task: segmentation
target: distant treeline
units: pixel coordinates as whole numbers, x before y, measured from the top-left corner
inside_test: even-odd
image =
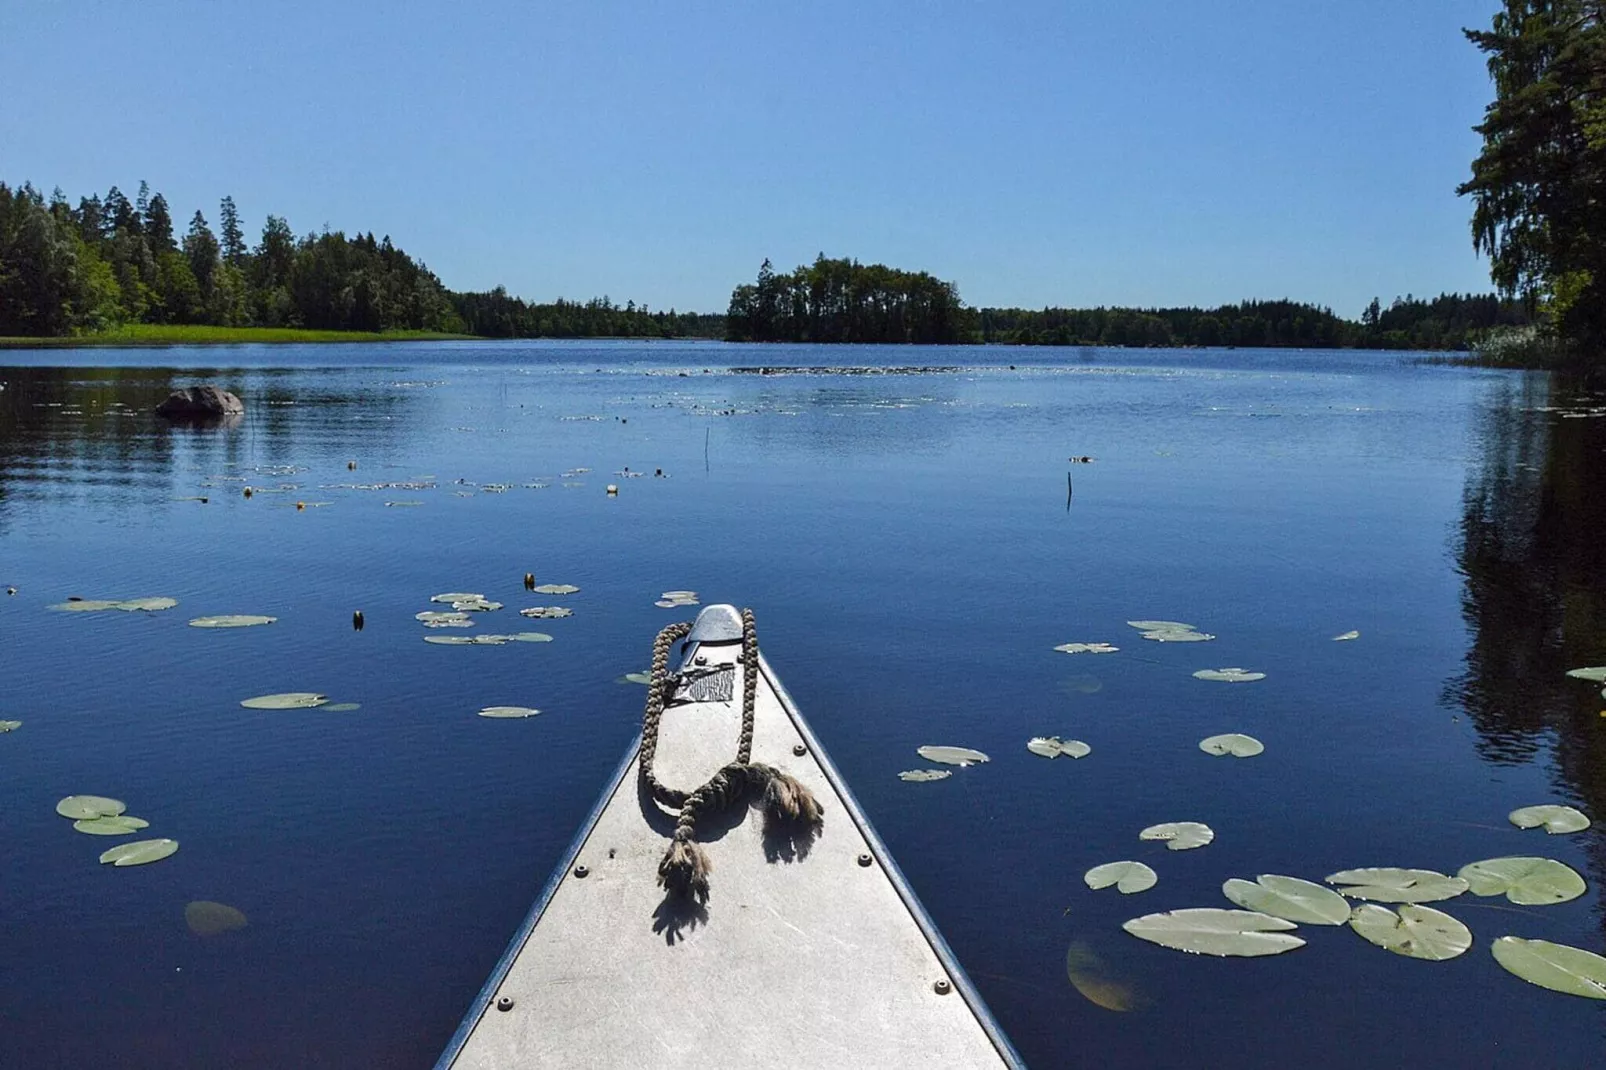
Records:
[[[968,320],[955,285],[924,272],[911,273],[879,265],[863,265],[851,259],[827,259],[822,252],[815,262],[785,275],[776,275],[768,258],[762,263],[755,284],[738,286],[732,295],[727,316],[727,341],[847,343],[955,343],[969,340]]]
[[[482,334],[490,337],[677,336],[723,336],[723,317],[650,312],[631,303],[621,308],[604,298],[584,303],[525,304],[499,289],[488,294],[453,294],[425,267],[384,238],[326,230],[297,238],[284,218],[268,214],[258,243],[248,246],[232,197],[221,199],[216,231],[199,210],[179,236],[167,201],[142,181],[132,202],[115,185],[105,194],[80,198],[75,207],[58,189],[48,200],[29,183],[13,189],[0,182],[0,336],[55,336],[104,333],[131,324],[293,328],[352,331],[423,331]]]

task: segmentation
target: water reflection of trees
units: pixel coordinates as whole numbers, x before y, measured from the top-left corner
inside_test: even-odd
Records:
[[[223,472],[231,466],[307,463],[309,451],[370,454],[406,432],[407,421],[395,419],[412,401],[407,392],[367,389],[338,391],[300,371],[284,369],[177,371],[158,369],[51,367],[10,367],[0,374],[0,527],[25,504],[91,498],[102,508],[146,504],[176,494],[196,494],[194,476]],[[172,390],[202,380],[239,391],[248,401],[248,416],[238,427],[195,427],[169,424],[154,415],[155,406]]]
[[[1464,673],[1450,682],[1445,696],[1476,724],[1484,756],[1496,762],[1524,762],[1546,744],[1553,750],[1559,790],[1574,797],[1599,822],[1606,824],[1606,707],[1598,686],[1565,677],[1566,669],[1606,662],[1606,418],[1568,418],[1548,407],[1577,408],[1580,398],[1538,374],[1517,379],[1491,400],[1477,427],[1479,459],[1465,487],[1462,521],[1453,552],[1464,579],[1463,611],[1470,633]],[[1591,831],[1589,848],[1597,875],[1606,872],[1606,837]]]

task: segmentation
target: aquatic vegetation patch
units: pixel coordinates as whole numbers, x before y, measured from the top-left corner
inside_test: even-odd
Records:
[[[21,720],[0,720],[0,734],[11,732],[21,727],[23,723]]]
[[[88,820],[102,817],[121,815],[126,809],[126,804],[120,800],[93,795],[73,795],[60,799],[55,808],[59,815],[74,820]]]
[[[95,835],[123,835],[132,833],[149,827],[149,822],[137,817],[132,817],[125,814],[120,814],[75,820],[74,825],[75,831]]]
[[[519,610],[520,615],[533,619],[558,619],[573,616],[573,610],[567,607],[553,606],[536,606]]]
[[[1596,666],[1568,670],[1566,675],[1570,677],[1595,682],[1606,682],[1606,666]]]
[[[169,597],[149,597],[129,600],[100,600],[72,598],[64,602],[46,606],[50,610],[60,612],[97,612],[115,610],[130,612],[157,612],[172,608],[178,604],[177,600]]]
[[[328,697],[319,693],[301,692],[279,693],[258,696],[241,701],[240,705],[245,708],[267,710],[281,710],[301,708],[312,708],[324,705],[329,701]]]
[[[1207,845],[1213,841],[1215,833],[1208,825],[1198,822],[1177,822],[1161,823],[1144,828],[1139,834],[1140,840],[1165,842],[1168,849],[1174,851],[1194,849]]]
[[[549,595],[566,595],[579,592],[580,588],[576,585],[566,584],[542,584],[532,588],[534,593]]]
[[[1122,929],[1142,939],[1171,949],[1220,957],[1258,957],[1283,953],[1304,946],[1305,940],[1288,934],[1297,927],[1294,923],[1261,912],[1215,908],[1187,908],[1147,915],[1124,922]]]
[[[1553,804],[1527,806],[1513,811],[1507,816],[1511,823],[1522,829],[1542,827],[1550,834],[1567,834],[1587,829],[1592,822],[1585,814],[1570,806]]]
[[[161,838],[121,844],[111,848],[101,854],[98,860],[103,864],[110,864],[119,868],[149,864],[169,857],[177,851],[179,846],[176,840]]]
[[[1357,906],[1349,920],[1350,928],[1373,944],[1403,956],[1431,961],[1442,961],[1460,956],[1473,945],[1473,936],[1468,927],[1452,916],[1436,909],[1416,904],[1401,904],[1397,910],[1368,903]]]
[[[1199,742],[1198,746],[1202,751],[1215,756],[1229,756],[1240,758],[1252,757],[1264,753],[1264,745],[1258,740],[1250,736],[1237,733],[1229,733],[1209,737]]]
[[[1119,648],[1109,643],[1097,642],[1090,643],[1082,642],[1071,642],[1055,646],[1054,650],[1068,654],[1078,654],[1082,653],[1103,654],[1118,652]]]
[[[1342,926],[1351,916],[1350,904],[1337,892],[1316,883],[1293,877],[1263,873],[1252,882],[1238,878],[1228,879],[1222,886],[1224,896],[1238,906],[1298,923]]]
[[[518,706],[490,706],[481,709],[477,715],[482,717],[497,719],[521,719],[535,716],[541,713],[540,709]]]
[[[1351,630],[1338,635],[1333,636],[1333,641],[1351,641],[1359,639],[1361,633],[1357,630]]]
[[[622,675],[616,678],[615,682],[621,684],[651,685],[651,674],[644,672],[630,672]]]
[[[1123,860],[1099,865],[1088,870],[1084,875],[1084,881],[1090,889],[1098,890],[1114,885],[1121,894],[1134,894],[1153,888],[1158,880],[1156,872],[1146,864],[1138,861]]]
[[[953,776],[953,772],[949,770],[925,769],[901,771],[898,775],[901,780],[908,782],[928,782],[946,779]]]
[[[1469,889],[1468,881],[1460,876],[1453,877],[1436,871],[1393,867],[1369,867],[1341,871],[1323,878],[1346,897],[1392,903],[1418,903],[1446,900],[1460,895]]]
[[[279,619],[273,616],[235,614],[233,615],[219,615],[198,617],[188,621],[189,626],[199,628],[235,628],[261,626],[274,623]]]
[[[1075,759],[1084,757],[1091,753],[1091,746],[1079,740],[1063,740],[1058,737],[1034,737],[1026,743],[1027,749],[1035,754],[1052,759],[1063,755]]]
[[[1606,1001],[1606,958],[1579,948],[1543,940],[1504,936],[1494,941],[1491,950],[1496,961],[1509,972],[1530,983],[1559,992]]]
[[[917,748],[917,753],[925,760],[962,767],[991,761],[989,756],[977,750],[962,747],[934,745],[926,745]]]
[[[1522,905],[1547,905],[1569,901],[1584,895],[1586,883],[1581,875],[1565,864],[1557,860],[1533,857],[1502,857],[1471,863],[1462,867],[1458,874],[1469,886],[1474,895],[1483,896],[1505,895],[1509,901]]]
[[[1196,671],[1192,674],[1195,678],[1203,680],[1235,683],[1256,681],[1266,678],[1266,674],[1262,672],[1252,671],[1239,667],[1226,667],[1218,669],[1204,669]]]

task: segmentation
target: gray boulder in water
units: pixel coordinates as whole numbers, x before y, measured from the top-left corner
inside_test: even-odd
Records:
[[[171,419],[212,419],[242,414],[245,409],[240,399],[232,393],[213,386],[194,386],[172,392],[157,408],[157,413]]]

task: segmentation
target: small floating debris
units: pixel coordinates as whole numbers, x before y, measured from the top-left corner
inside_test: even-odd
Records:
[[[898,775],[900,779],[907,782],[931,782],[950,778],[954,773],[950,770],[924,769],[902,771]]]
[[[1099,642],[1088,643],[1080,642],[1072,642],[1054,646],[1054,650],[1068,654],[1078,654],[1082,653],[1103,654],[1118,652],[1119,648],[1109,643]]]
[[[990,762],[989,756],[982,752],[969,748],[949,746],[926,745],[917,748],[917,754],[929,761],[965,767],[975,764]]]
[[[1199,742],[1198,747],[1205,752],[1217,756],[1231,756],[1237,758],[1244,758],[1259,755],[1265,750],[1264,745],[1258,740],[1245,734],[1229,733],[1209,737]]]
[[[1587,816],[1572,806],[1550,804],[1524,807],[1511,812],[1508,817],[1511,823],[1522,829],[1542,827],[1550,834],[1567,834],[1587,829],[1591,823]]]
[[[1034,737],[1027,742],[1026,748],[1033,753],[1051,759],[1064,755],[1074,759],[1082,758],[1091,753],[1092,748],[1084,742],[1077,740],[1063,740],[1058,737]]]
[[[1103,864],[1092,868],[1084,874],[1084,881],[1090,889],[1098,890],[1114,885],[1121,894],[1135,894],[1154,887],[1158,879],[1154,870],[1145,863],[1127,860]]]
[[[234,628],[260,626],[274,623],[279,619],[273,616],[235,614],[237,615],[220,615],[199,617],[188,621],[189,626],[199,628]]]
[[[1217,669],[1205,669],[1196,671],[1192,674],[1195,678],[1203,680],[1235,683],[1240,682],[1251,682],[1266,679],[1266,674],[1262,672],[1251,671],[1240,667],[1228,667]]]
[[[1225,957],[1257,957],[1278,954],[1303,946],[1306,941],[1287,932],[1297,927],[1294,923],[1256,911],[1230,910],[1218,908],[1188,908],[1148,915],[1124,922],[1122,928],[1130,934],[1161,946],[1191,953]]]
[[[1209,826],[1199,822],[1186,821],[1156,824],[1143,829],[1138,835],[1141,840],[1165,842],[1168,850],[1177,851],[1194,849],[1207,845],[1213,841],[1215,833]]]
[[[121,844],[102,853],[98,860],[103,864],[111,864],[117,868],[149,864],[169,857],[178,850],[179,844],[175,840],[163,838]]]

